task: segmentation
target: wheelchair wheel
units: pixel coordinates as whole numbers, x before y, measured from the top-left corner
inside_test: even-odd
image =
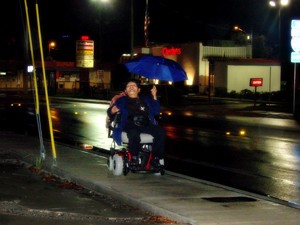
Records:
[[[118,176],[122,175],[123,173],[124,165],[123,158],[117,154],[116,153],[113,157],[113,171],[112,169],[113,175]]]
[[[164,165],[164,159],[160,159],[159,161],[160,165],[160,167],[159,171],[154,173],[154,175],[161,176],[163,176],[165,174]]]
[[[162,176],[166,173],[165,172],[164,168],[160,168],[159,171],[154,172],[153,174],[157,176]]]
[[[127,164],[124,164],[123,173],[124,177],[125,176],[130,172],[130,168],[127,166],[125,165]]]
[[[109,171],[113,171],[113,156],[110,155],[107,160],[107,164],[108,168]]]

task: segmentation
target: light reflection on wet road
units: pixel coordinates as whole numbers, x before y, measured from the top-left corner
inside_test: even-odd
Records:
[[[299,124],[284,114],[279,115],[269,112],[264,113],[254,112],[237,115],[231,115],[193,111],[187,110],[174,110],[171,115],[163,114],[160,123],[165,129],[167,134],[167,164],[167,169],[237,188],[252,192],[271,196],[286,201],[300,202],[299,172],[300,168],[300,141],[298,140],[300,128]],[[80,142],[87,143],[97,147],[109,150],[112,140],[107,137],[107,131],[105,127],[106,110],[108,105],[81,103],[76,108],[66,105],[62,108],[56,109],[64,118],[60,121],[73,121],[73,124],[65,123],[61,124],[62,133],[66,133]],[[246,132],[241,135],[241,131]]]
[[[174,110],[164,110],[160,123],[165,129],[167,133],[166,154],[166,168],[170,170],[214,182],[255,193],[262,194],[286,201],[290,201],[300,205],[300,142],[299,138],[300,126],[289,114],[248,110],[242,111],[238,110],[238,104],[233,104],[231,109],[221,106],[214,106],[210,108],[206,106],[200,107],[194,110],[192,106]],[[63,139],[73,140],[79,145],[84,143],[99,148],[109,150],[113,140],[107,137],[107,130],[105,126],[106,112],[108,104],[80,102],[69,102],[56,102],[52,104],[51,110],[56,140]]]

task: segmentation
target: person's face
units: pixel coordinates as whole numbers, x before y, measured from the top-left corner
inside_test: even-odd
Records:
[[[138,97],[139,91],[140,93],[140,88],[138,88],[137,84],[134,82],[128,82],[128,84],[126,86],[125,93],[129,96],[127,97],[134,98]]]

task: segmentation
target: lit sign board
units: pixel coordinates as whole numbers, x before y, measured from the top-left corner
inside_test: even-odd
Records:
[[[77,41],[76,42],[76,65],[77,67],[86,68],[93,68],[94,66],[94,41],[92,40],[79,40]]]
[[[263,84],[263,78],[250,78],[250,86],[262,86]]]
[[[85,36],[81,36],[81,40],[84,41],[85,40],[89,40],[89,36],[83,35]]]
[[[27,71],[28,73],[32,73],[34,69],[33,65],[28,65],[27,67]]]
[[[170,48],[164,47],[162,50],[162,54],[163,56],[170,55],[180,55],[181,53],[181,48],[176,48],[172,47]]]
[[[291,52],[291,62],[295,63],[299,63],[300,61],[300,20],[292,20],[291,25],[291,45],[293,52]]]

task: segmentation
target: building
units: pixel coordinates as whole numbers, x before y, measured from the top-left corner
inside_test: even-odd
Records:
[[[276,60],[252,59],[252,45],[233,47],[227,47],[205,46],[200,42],[166,45],[154,46],[147,48],[137,48],[133,51],[137,54],[152,54],[158,56],[162,56],[173,60],[181,64],[188,76],[188,80],[184,81],[184,85],[191,91],[196,93],[213,95],[217,91],[228,92],[239,92],[245,89],[261,92],[269,92],[280,91],[281,87],[281,69],[280,62]],[[46,61],[45,66],[48,87],[51,93],[68,93],[89,92],[92,90],[109,90],[111,87],[111,71],[114,66],[101,67],[102,69],[97,65],[93,68],[82,68],[76,67],[76,62],[68,62]],[[31,80],[32,72],[28,76],[24,76],[24,69],[20,63],[9,63],[7,62],[0,65],[0,69],[6,68],[6,71],[3,70],[0,77],[0,89],[11,90],[24,90],[33,88]],[[39,81],[42,81],[42,71],[41,64],[38,62],[36,70]],[[261,80],[260,86],[253,86],[250,81],[254,78],[257,78]],[[121,57],[121,64],[130,59],[130,56]],[[41,88],[42,82],[38,82]]]
[[[239,92],[244,89],[248,89],[252,91],[267,92],[280,91],[281,87],[281,70],[280,61],[276,60],[256,59],[252,59],[252,46],[250,45],[237,47],[225,47],[205,46],[200,42],[199,42],[174,45],[156,46],[138,49],[135,51],[139,54],[152,54],[158,56],[162,56],[173,60],[179,63],[187,73],[188,79],[185,83],[186,86],[194,86],[198,93],[205,93],[208,91],[213,94],[217,90],[221,89],[227,93],[232,91]],[[254,78],[258,78],[262,79],[261,86],[251,86],[250,80]]]
[[[110,89],[111,75],[111,70],[112,66],[104,66],[101,70],[97,68],[85,69],[76,67],[75,62],[45,61],[45,74],[47,81],[48,90],[50,94],[64,93],[69,94],[80,94],[83,88],[87,88],[93,90],[102,90],[105,92]],[[14,61],[0,61],[0,91],[19,92],[27,93],[35,89],[33,79],[34,75],[33,71],[26,71],[28,65],[25,65],[24,62]],[[37,62],[35,71],[36,75],[38,89],[42,90],[44,86],[43,83],[43,70],[40,62]]]

